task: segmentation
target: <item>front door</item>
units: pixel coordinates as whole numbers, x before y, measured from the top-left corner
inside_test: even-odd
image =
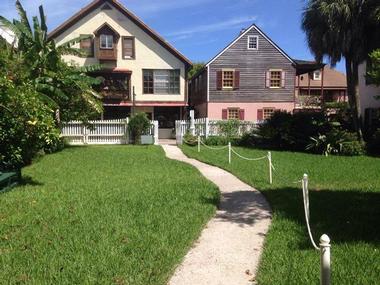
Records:
[[[180,107],[155,107],[154,110],[154,117],[156,121],[157,119],[159,126],[159,138],[162,139],[170,139],[175,138],[175,121],[180,119],[180,115],[181,109]]]

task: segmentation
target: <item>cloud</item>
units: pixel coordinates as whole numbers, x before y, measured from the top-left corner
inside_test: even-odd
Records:
[[[188,38],[195,34],[212,32],[230,29],[243,28],[243,23],[245,27],[255,21],[256,21],[257,17],[253,16],[245,16],[241,17],[236,17],[232,18],[222,21],[214,23],[207,24],[195,26],[188,29],[179,30],[174,32],[168,33],[165,35],[175,39],[179,39]]]

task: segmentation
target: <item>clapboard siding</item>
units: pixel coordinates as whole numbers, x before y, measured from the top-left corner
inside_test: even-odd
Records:
[[[189,101],[190,105],[197,105],[203,103],[207,101],[207,69],[204,69],[203,71],[199,73],[196,77],[192,78],[189,82]]]
[[[209,98],[210,102],[275,102],[288,102],[294,100],[296,70],[291,61],[287,58],[267,40],[253,27],[251,30],[209,65],[210,75]],[[237,90],[217,90],[217,83],[216,81],[217,71],[226,68],[236,69],[240,71],[240,88]],[[266,88],[265,85],[266,72],[270,69],[282,69],[286,75],[284,88],[274,89]],[[248,36],[259,36],[259,50],[248,50],[247,47]]]

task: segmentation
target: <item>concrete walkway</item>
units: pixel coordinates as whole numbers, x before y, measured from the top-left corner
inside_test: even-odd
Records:
[[[264,197],[260,193],[231,174],[219,168],[205,164],[196,160],[187,158],[177,146],[169,145],[162,145],[168,158],[185,162],[194,166],[208,179],[218,186],[222,194],[221,203],[215,217],[211,219],[192,248],[185,257],[182,263],[176,270],[168,285],[240,285],[255,284],[255,275],[262,251],[264,240],[271,221],[271,210]]]

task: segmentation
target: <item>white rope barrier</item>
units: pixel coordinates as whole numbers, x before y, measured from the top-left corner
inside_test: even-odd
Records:
[[[236,155],[242,159],[249,161],[257,161],[265,159],[269,158],[267,157],[269,156],[265,156],[257,158],[249,158],[245,157],[238,153],[232,148],[231,147],[231,151]]]
[[[211,147],[207,145],[202,141],[200,141],[201,144],[207,148],[213,150],[222,150],[228,148],[228,144],[227,146],[219,147]]]

